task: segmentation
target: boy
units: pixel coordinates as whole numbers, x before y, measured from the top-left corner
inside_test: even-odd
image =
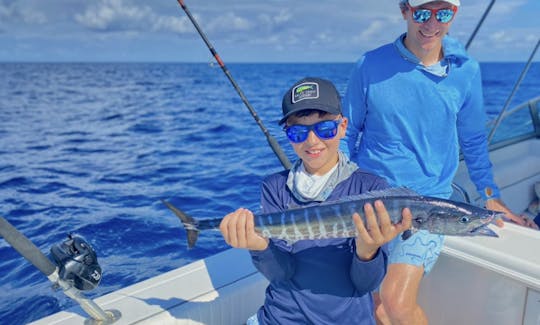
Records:
[[[227,243],[233,247],[249,249],[255,266],[271,283],[267,286],[265,303],[253,317],[248,320],[249,324],[374,324],[373,304],[370,292],[378,286],[385,274],[387,257],[386,252],[381,246],[391,240],[398,234],[410,227],[412,215],[408,209],[403,209],[403,221],[399,224],[392,224],[382,202],[377,201],[374,208],[370,204],[364,207],[367,225],[363,223],[358,213],[353,216],[357,234],[356,238],[345,238],[314,240],[300,240],[289,247],[284,241],[265,238],[255,232],[252,212],[241,208],[223,218],[220,229]],[[293,85],[284,96],[282,104],[283,116],[279,124],[285,124],[284,129],[298,158],[292,168],[266,177],[262,184],[261,205],[263,213],[275,212],[370,191],[383,189],[389,185],[381,178],[362,171],[337,149],[341,140],[345,135],[348,120],[342,116],[340,95],[331,82],[318,78],[304,78]]]

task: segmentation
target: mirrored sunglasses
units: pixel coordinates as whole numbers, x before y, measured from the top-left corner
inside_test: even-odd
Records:
[[[448,23],[452,20],[454,16],[457,11],[457,6],[452,6],[451,8],[439,9],[414,8],[408,5],[412,12],[412,16],[413,20],[417,23],[425,23],[430,19],[433,14],[437,21],[441,23]]]
[[[289,140],[294,143],[300,143],[306,141],[311,130],[322,140],[328,140],[333,138],[336,136],[339,124],[342,122],[342,118],[337,120],[330,120],[322,121],[312,125],[302,125],[298,124],[283,127],[285,131]]]

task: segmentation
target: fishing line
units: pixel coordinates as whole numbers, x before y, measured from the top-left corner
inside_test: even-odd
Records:
[[[269,132],[266,128],[255,110],[251,105],[236,82],[220,57],[212,45],[209,41],[197,22],[188,9],[183,0],[176,0],[180,5],[204,41],[206,45],[217,62],[235,89],[245,105],[266,137],[269,144],[285,169],[290,169],[291,164],[287,157],[274,137]]]

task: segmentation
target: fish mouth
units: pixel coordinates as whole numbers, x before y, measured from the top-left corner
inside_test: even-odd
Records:
[[[496,211],[492,211],[488,216],[482,219],[482,224],[477,227],[476,227],[469,232],[469,235],[474,236],[499,237],[497,233],[496,233],[488,227],[489,224],[494,223],[498,220],[500,219],[504,220],[505,216],[505,213]]]
[[[478,236],[495,237],[499,237],[497,233],[496,233],[488,227],[488,223],[485,223],[473,229],[469,232],[469,235],[474,236]]]

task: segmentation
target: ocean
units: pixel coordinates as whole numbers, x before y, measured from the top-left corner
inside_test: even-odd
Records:
[[[241,206],[258,211],[259,185],[264,176],[283,169],[259,127],[221,69],[208,64],[158,63],[0,63],[0,213],[47,255],[52,246],[61,242],[71,233],[83,236],[96,250],[104,274],[99,287],[86,293],[90,298],[99,296],[208,256],[229,248],[218,233],[202,233],[195,249],[187,250],[186,236],[179,221],[159,200],[168,200],[195,217],[221,217]],[[305,76],[318,76],[332,80],[343,95],[353,63],[277,64],[228,64],[229,70],[271,135],[275,137],[292,162],[294,154],[277,122],[281,114],[281,96],[292,83]],[[73,306],[74,302],[59,291],[52,290],[50,281],[0,238],[0,324],[24,324]],[[493,118],[505,102],[526,63],[482,63],[485,102],[488,115]],[[532,65],[510,107],[540,94],[540,62]]]

